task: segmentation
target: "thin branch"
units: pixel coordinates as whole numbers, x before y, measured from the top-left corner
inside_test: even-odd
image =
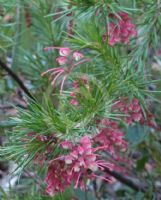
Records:
[[[87,187],[86,185],[84,194],[85,200],[88,200],[88,192]]]
[[[11,109],[17,107],[24,108],[22,109],[27,109],[27,106],[24,106],[20,104],[12,105],[1,105],[0,103],[0,109],[2,110],[6,110]]]
[[[141,183],[139,184],[138,182],[138,184],[131,179],[131,178],[123,176],[123,175],[113,170],[114,171],[110,171],[107,167],[105,171],[106,173],[107,171],[107,173],[115,178],[122,183],[126,185],[132,189],[138,192],[140,191],[144,193],[147,191],[147,187],[140,184],[143,184]]]
[[[9,75],[17,82],[20,87],[24,92],[27,96],[34,100],[36,100],[34,98],[28,90],[24,84],[21,80],[17,75],[18,74],[16,74],[11,70],[13,69],[10,69],[0,58],[0,67],[6,71],[6,73],[7,71]]]
[[[12,65],[11,67],[13,70],[16,65],[16,62],[19,49],[19,45],[21,37],[21,18],[22,20],[21,13],[22,13],[21,6],[21,1],[19,0],[17,0],[16,11],[16,21],[15,32],[14,41],[15,45],[13,46],[12,53]]]
[[[101,197],[98,191],[97,190],[97,184],[95,179],[93,182],[93,186],[95,197],[98,199],[96,200],[101,200]]]

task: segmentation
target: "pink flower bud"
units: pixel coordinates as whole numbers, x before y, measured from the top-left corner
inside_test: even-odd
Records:
[[[78,152],[75,150],[71,152],[71,156],[76,159],[78,158]]]
[[[129,18],[128,14],[124,12],[120,12],[118,13],[119,15],[122,19],[123,20],[128,20]]]
[[[74,52],[73,54],[73,58],[77,61],[78,61],[84,57],[84,55],[78,52]]]
[[[80,170],[80,168],[79,163],[76,163],[74,167],[74,172],[79,172]]]
[[[81,156],[85,151],[85,149],[83,147],[79,146],[78,147],[78,151]]]
[[[74,81],[73,84],[74,89],[79,89],[79,83],[76,81]]]
[[[94,155],[90,154],[89,156],[87,153],[87,157],[86,157],[88,161],[88,162],[92,162],[96,160],[96,155],[92,154]]]
[[[63,65],[67,63],[68,59],[67,61],[67,58],[62,56],[63,57],[59,57],[55,60],[57,61],[59,65]]]
[[[73,99],[71,101],[70,99],[70,104],[76,106],[80,105],[79,104],[79,102],[77,100]]]
[[[94,172],[98,170],[98,166],[94,161],[93,163],[91,162],[88,166],[88,168]]]
[[[70,48],[64,47],[63,47],[59,49],[59,52],[60,56],[65,56],[65,57],[69,56],[70,52],[71,52]]]
[[[137,105],[139,104],[139,100],[137,98],[133,98],[132,103],[132,104]]]
[[[71,92],[70,95],[72,97],[76,97],[74,92]]]
[[[85,136],[81,138],[79,142],[82,144],[91,144],[91,141],[89,137],[87,136]]]
[[[72,143],[71,142],[66,140],[67,141],[64,141],[60,144],[63,149],[71,149],[72,147]]]
[[[132,118],[134,121],[138,121],[137,122],[141,120],[142,116],[142,113],[134,113],[132,114]]]
[[[72,162],[73,158],[70,156],[66,156],[65,159],[65,163],[68,164],[72,164]]]

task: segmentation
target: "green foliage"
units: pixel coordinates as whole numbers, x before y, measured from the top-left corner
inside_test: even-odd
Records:
[[[30,188],[28,192],[24,194],[18,194],[18,192],[14,193],[13,191],[9,191],[9,194],[5,194],[7,193],[3,191],[4,190],[0,188],[0,198],[3,200],[31,200],[35,199],[33,200],[70,200],[72,197],[73,193],[70,189],[65,191],[64,194],[59,194],[54,197],[50,197],[45,195],[41,195],[39,194],[33,184],[33,188]]]
[[[27,166],[32,166],[31,162],[38,153],[43,153],[53,141],[47,143],[43,143],[36,138],[42,135],[50,136],[54,134],[61,139],[67,139],[77,142],[79,138],[85,135],[94,135],[97,131],[98,126],[94,122],[99,119],[108,118],[117,120],[121,113],[111,113],[111,109],[115,101],[120,97],[126,97],[131,100],[134,97],[138,98],[145,113],[148,109],[145,99],[155,99],[157,91],[150,92],[148,87],[152,84],[159,84],[159,80],[155,80],[148,74],[151,70],[151,62],[157,49],[159,48],[161,40],[161,5],[160,1],[148,0],[118,1],[106,0],[102,1],[94,0],[65,0],[53,2],[49,0],[13,1],[0,0],[2,7],[0,22],[1,33],[0,34],[0,50],[4,59],[8,57],[12,57],[12,69],[16,71],[19,75],[25,77],[28,81],[27,87],[35,94],[36,101],[28,100],[28,106],[26,110],[22,109],[17,109],[19,114],[8,122],[1,122],[0,127],[5,128],[13,128],[5,133],[8,139],[0,150],[0,156],[9,160],[14,159],[18,166],[16,170],[21,171]],[[52,52],[43,52],[45,46],[68,46],[74,51],[80,51],[90,60],[76,67],[67,79],[63,95],[59,92],[60,80],[58,81],[54,91],[47,78],[42,78],[40,74],[48,69],[58,67],[56,60],[58,53],[56,50]],[[141,151],[142,155],[136,163],[135,169],[139,173],[143,172],[149,157],[153,158],[158,166],[156,174],[161,174],[160,168],[160,138],[158,138],[145,127],[140,127],[140,125],[135,125],[127,130],[126,138],[131,145],[129,152],[136,150]],[[102,38],[110,21],[109,14],[116,14],[121,11],[127,12],[137,26],[138,30],[138,36],[130,41],[130,45],[123,45],[119,44],[113,47],[108,45],[108,41],[103,42]],[[71,97],[70,94],[73,90],[72,83],[77,80],[80,85],[79,91],[77,97],[80,106],[76,107],[70,104]],[[35,195],[35,191],[24,196],[26,200],[34,199],[36,200],[61,199],[64,197],[57,197],[51,198],[40,195]],[[57,145],[55,145],[51,156],[53,159],[62,153]],[[135,193],[125,189],[123,196],[128,198]],[[89,88],[79,80],[85,76],[88,80]],[[4,87],[5,83],[1,79],[0,84],[1,92],[4,93]],[[140,199],[144,198],[142,193],[138,193],[135,198]],[[11,18],[11,21],[5,21],[4,16],[8,14]],[[11,199],[13,193],[9,198],[4,192],[2,199]],[[71,22],[73,22],[72,34],[68,31]],[[22,196],[16,195],[12,199],[20,200]],[[34,133],[34,137],[29,137],[29,133]],[[160,59],[155,57],[159,64]]]

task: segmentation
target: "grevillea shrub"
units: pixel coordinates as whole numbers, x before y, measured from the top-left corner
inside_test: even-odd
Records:
[[[43,179],[46,189],[45,194],[52,196],[65,192],[69,188],[80,189],[85,192],[89,189],[93,190],[96,198],[101,199],[97,193],[96,183],[100,182],[111,187],[118,180],[135,191],[147,192],[147,187],[154,191],[153,184],[149,185],[150,179],[146,182],[147,171],[157,164],[158,155],[154,157],[150,148],[150,142],[158,137],[157,131],[161,131],[155,118],[154,107],[154,95],[157,91],[152,89],[157,81],[153,81],[149,70],[151,65],[150,56],[156,59],[155,54],[159,50],[161,31],[161,5],[160,1],[115,1],[107,0],[101,1],[68,0],[56,1],[56,3],[44,3],[37,0],[38,4],[30,5],[30,12],[33,14],[39,5],[38,13],[41,18],[37,26],[38,18],[33,16],[32,27],[36,29],[33,42],[38,46],[29,58],[24,53],[24,60],[27,57],[29,66],[24,74],[31,78],[34,90],[30,90],[34,99],[26,98],[28,106],[26,110],[19,109],[16,117],[12,119],[16,125],[9,135],[9,139],[1,149],[0,153],[11,159],[15,159],[18,166],[17,171],[22,170],[28,166],[33,165],[38,169],[44,169]],[[142,185],[139,177],[144,180]],[[27,64],[23,61],[24,69]]]

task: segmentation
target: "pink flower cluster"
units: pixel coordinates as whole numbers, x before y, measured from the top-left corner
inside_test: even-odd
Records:
[[[47,177],[46,175],[45,181],[47,185],[46,192],[51,196],[52,196],[59,192],[63,192],[66,188],[70,186],[71,182],[71,178],[67,168],[66,167],[64,160],[63,160],[60,159],[53,162],[51,162],[48,168]]]
[[[45,51],[54,50],[59,50],[59,55],[60,55],[56,60],[59,65],[63,67],[61,67],[53,68],[48,70],[41,74],[41,76],[43,76],[49,73],[51,73],[50,78],[48,79],[52,80],[52,86],[54,87],[56,82],[59,77],[63,76],[63,80],[62,78],[60,93],[62,94],[63,88],[64,88],[64,84],[66,80],[71,73],[76,67],[77,66],[87,61],[89,61],[89,59],[83,59],[84,57],[85,56],[81,53],[76,51],[72,53],[71,49],[67,47],[47,47],[46,46]]]
[[[120,12],[116,15],[112,14],[110,16],[112,20],[116,20],[116,22],[110,22],[108,25],[107,30],[108,28],[108,33],[106,33],[103,37],[105,41],[108,36],[109,38],[109,45],[114,46],[112,45],[116,45],[115,44],[120,42],[125,44],[129,43],[130,36],[131,37],[135,37],[137,34],[136,26],[131,22],[131,18],[129,18],[128,14],[124,12]]]
[[[102,167],[109,167],[109,169],[111,165],[101,160],[99,160],[96,158],[100,156],[95,153],[95,152],[99,150],[99,148],[94,148],[92,147],[93,143],[89,137],[87,136],[80,138],[79,144],[78,146],[74,146],[72,149],[71,153],[67,156],[65,156],[65,163],[68,165],[72,165],[72,171],[77,172],[83,173],[85,172],[86,174],[86,170],[90,170],[93,172],[97,171],[100,167],[102,170]]]
[[[64,48],[60,48],[59,52],[60,56],[61,57],[59,57],[55,60],[57,61],[59,65],[64,65],[68,63],[70,54],[71,54],[71,49],[66,47]],[[82,53],[78,52],[74,52],[72,55],[72,59],[75,59],[73,60],[78,61],[82,59],[83,57],[84,59],[84,55]]]
[[[124,135],[124,134],[120,129],[118,122],[107,119],[103,119],[100,124],[99,130],[100,130],[99,134],[97,134],[94,138],[94,140],[97,144],[102,145],[114,158],[118,153],[119,152],[123,151],[122,152],[127,150],[127,142],[123,139]]]
[[[131,102],[128,102],[128,99],[124,98],[121,98],[120,100],[115,103],[114,104],[113,109],[116,113],[117,112],[124,114],[124,117],[121,118],[124,118],[126,123],[130,125],[134,122],[141,122],[144,118],[143,113],[138,100],[137,98],[133,98]]]
[[[69,150],[69,154],[60,157],[55,159],[56,160],[51,161],[46,178],[47,188],[46,190],[48,194],[53,195],[57,192],[64,191],[64,189],[71,185],[73,182],[75,186],[76,189],[78,187],[82,189],[85,189],[85,183],[87,179],[93,180],[95,178],[100,178],[106,181],[110,182],[110,179],[108,178],[106,174],[104,176],[100,176],[95,173],[99,170],[100,170],[104,173],[105,168],[107,168],[111,170],[113,169],[113,164],[109,163],[104,160],[101,159],[101,155],[96,153],[96,151],[102,150],[106,150],[103,146],[95,148],[92,146],[94,145],[93,140],[88,137],[89,136],[85,136],[80,139],[80,140],[77,145],[73,145],[70,141],[66,141],[61,144],[62,148],[68,149]]]
[[[133,98],[130,103],[129,101],[128,103],[128,99],[124,98],[122,98],[114,104],[113,109],[114,112],[118,112],[124,114],[124,117],[120,117],[125,120],[125,121],[128,125],[132,125],[133,123],[138,122],[141,124],[145,124],[151,127],[152,127],[156,128],[157,126],[154,120],[154,116],[150,113],[148,113],[146,117],[144,115],[138,99],[137,98]]]

